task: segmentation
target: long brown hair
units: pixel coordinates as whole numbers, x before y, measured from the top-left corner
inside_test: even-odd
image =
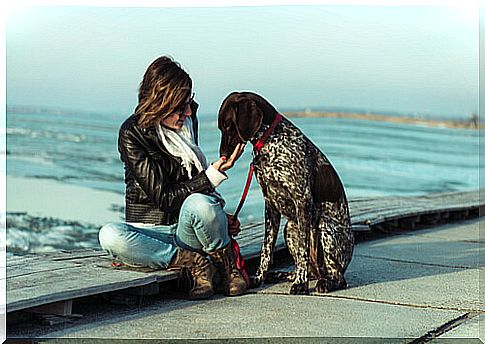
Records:
[[[139,125],[144,128],[158,123],[178,109],[182,106],[191,93],[192,85],[192,81],[189,75],[183,70],[178,62],[167,56],[163,56],[158,58],[150,64],[145,73],[142,82],[140,83],[138,95],[138,104],[135,110],[135,115],[139,115]]]

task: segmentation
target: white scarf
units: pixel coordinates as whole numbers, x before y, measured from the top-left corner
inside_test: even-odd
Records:
[[[206,158],[200,148],[195,144],[192,119],[191,117],[187,117],[182,128],[178,130],[171,130],[159,124],[157,127],[157,132],[160,139],[170,154],[174,156],[182,159],[182,167],[184,167],[188,173],[190,180],[192,177],[192,168],[194,165],[199,172],[206,170],[208,166]]]

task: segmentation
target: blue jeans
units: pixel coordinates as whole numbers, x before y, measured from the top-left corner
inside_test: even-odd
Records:
[[[220,201],[217,197],[195,193],[186,198],[181,207],[178,224],[167,226],[137,227],[126,223],[109,223],[100,228],[99,239],[101,247],[114,257],[129,265],[146,266],[157,269],[167,267],[179,247],[204,253],[211,252],[227,246],[230,242],[227,225],[227,218]]]

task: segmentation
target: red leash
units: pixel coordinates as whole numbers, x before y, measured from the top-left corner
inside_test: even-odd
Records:
[[[253,175],[254,171],[254,167],[253,162],[251,162],[245,187],[238,206],[233,216],[235,218],[237,218],[238,215],[243,206],[244,203],[247,197],[248,192],[249,190]]]
[[[240,248],[237,242],[234,238],[231,238],[231,244],[233,253],[235,260],[235,264],[237,268],[241,273],[248,287],[250,286],[250,281],[249,276],[245,268],[245,262],[240,251]],[[246,183],[241,199],[237,208],[233,216],[234,219],[236,219],[247,197],[248,193],[251,183],[254,172],[254,166],[253,162],[251,162]],[[282,116],[278,113],[277,113],[275,118],[271,125],[265,132],[261,138],[254,144],[253,149],[259,152],[264,145],[267,139],[278,123],[282,120]]]
[[[254,144],[253,148],[256,152],[261,150],[270,134],[271,134],[277,125],[283,118],[279,113],[277,113],[271,125],[265,132],[261,138]],[[254,171],[254,166],[253,162],[251,162],[245,187],[238,206],[233,216],[236,219],[247,197]]]

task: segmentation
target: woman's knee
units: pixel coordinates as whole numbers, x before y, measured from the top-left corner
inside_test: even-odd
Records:
[[[228,244],[230,240],[227,229],[227,217],[218,198],[201,194],[191,194],[185,201],[182,207],[181,212],[178,231],[177,235],[179,239],[186,242],[186,244],[195,247],[201,246],[202,250],[208,252],[223,247]],[[197,242],[193,242],[195,239]]]
[[[109,223],[102,226],[99,232],[98,236],[99,242],[102,248],[110,252],[124,244],[127,231],[126,224],[122,223]]]
[[[217,198],[198,193],[194,193],[187,197],[182,206],[181,210],[181,214],[188,214],[209,223],[216,221],[221,216],[223,211],[220,203]]]

